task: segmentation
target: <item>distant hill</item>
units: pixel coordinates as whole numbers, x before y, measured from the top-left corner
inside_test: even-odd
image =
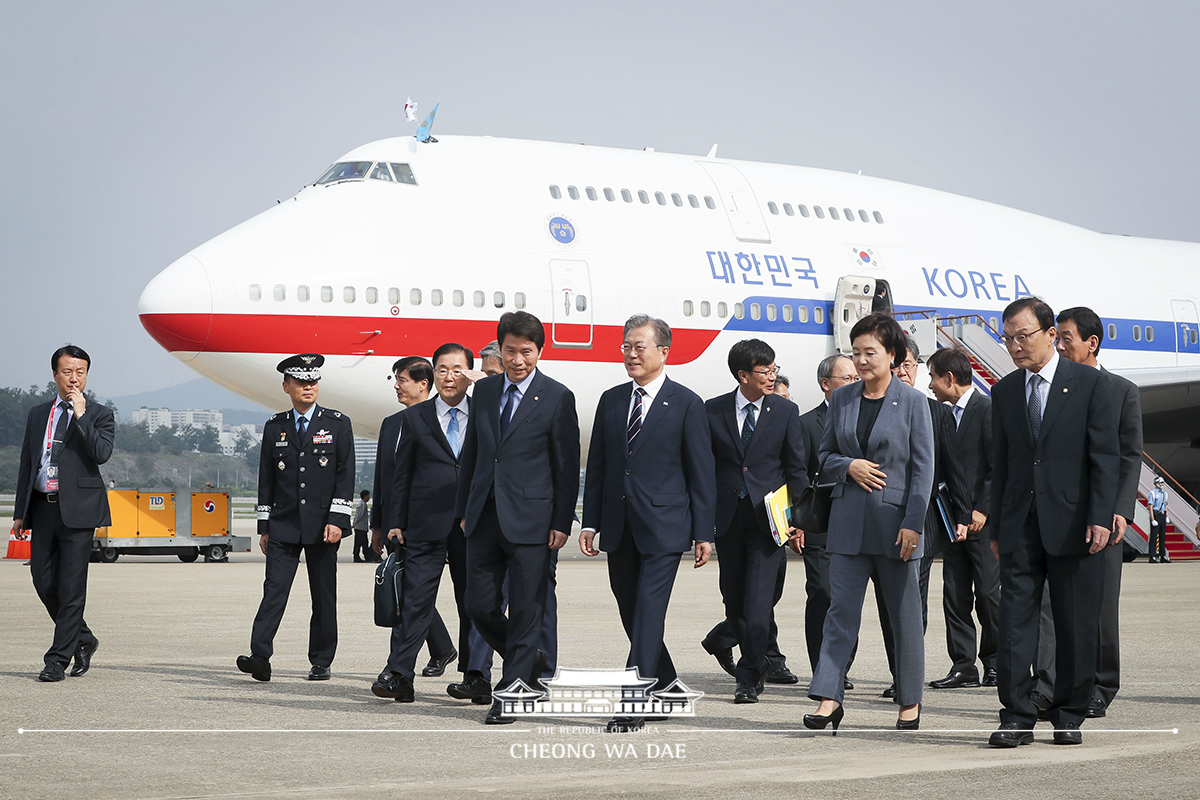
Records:
[[[269,414],[268,410],[204,378],[198,378],[181,384],[143,393],[107,398],[116,406],[121,422],[130,422],[132,412],[144,406],[150,408],[191,409],[195,408],[222,410],[225,424],[262,423]]]

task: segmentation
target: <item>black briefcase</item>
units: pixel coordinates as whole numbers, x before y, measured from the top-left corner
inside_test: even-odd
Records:
[[[809,534],[827,533],[829,526],[829,520],[832,500],[831,495],[834,484],[825,484],[815,483],[808,486],[804,489],[799,498],[794,504],[793,526]]]
[[[374,621],[377,626],[391,628],[398,624],[401,618],[402,580],[404,565],[404,551],[402,547],[391,553],[387,557],[376,569],[374,595]]]

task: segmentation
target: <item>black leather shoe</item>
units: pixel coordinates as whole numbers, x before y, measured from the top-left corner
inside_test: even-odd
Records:
[[[1014,748],[1021,745],[1033,744],[1034,738],[1032,731],[1024,728],[1020,723],[1012,722],[1001,723],[998,730],[992,733],[988,742],[989,746],[997,747]]]
[[[423,677],[438,677],[443,675],[448,664],[458,656],[458,651],[452,648],[449,653],[438,656],[433,656],[421,673]]]
[[[248,656],[239,656],[236,663],[239,670],[250,675],[257,681],[266,682],[270,681],[271,677],[271,666],[269,660],[263,657],[255,655]]]
[[[1037,711],[1037,719],[1041,721],[1049,721],[1049,709],[1052,701],[1039,691],[1033,690],[1030,695],[1030,699]]]
[[[448,695],[457,699],[469,699],[472,703],[481,705],[492,703],[492,685],[479,672],[469,671],[462,682],[452,683],[447,686]]]
[[[784,664],[780,664],[769,669],[765,677],[765,682],[774,684],[787,685],[797,684],[800,678],[795,674]]]
[[[996,687],[998,684],[998,680],[997,671],[993,668],[991,669],[986,669],[983,677],[980,683],[981,686],[986,687]]]
[[[893,683],[881,693],[881,697],[886,698],[894,698],[896,695],[896,687],[895,683]]]
[[[731,648],[719,648],[715,650],[711,650],[706,643],[702,640],[701,644],[707,652],[714,656],[722,669],[731,676],[734,676],[736,667]]]
[[[387,681],[377,681],[372,684],[371,691],[376,697],[391,698],[399,702],[414,702],[414,688],[412,682],[403,675],[392,673]]]
[[[86,673],[90,668],[90,662],[93,655],[98,648],[98,641],[88,644],[82,644],[77,647],[74,656],[74,666],[69,673],[73,677],[79,677]]]
[[[968,688],[975,688],[980,686],[978,674],[952,670],[944,678],[931,681],[928,686],[935,689]]]
[[[493,725],[504,724],[510,724],[515,722],[515,718],[511,716],[505,716],[503,713],[503,703],[497,699],[492,705],[484,720],[485,724]]]
[[[1093,699],[1089,704],[1086,716],[1089,718],[1102,718],[1106,716],[1106,706],[1100,699]]]
[[[57,662],[46,662],[43,669],[38,676],[38,681],[43,682],[57,682],[62,681],[66,678],[64,665]]]
[[[848,677],[844,679],[844,691],[850,691],[855,689],[854,683],[853,683]]]
[[[1055,728],[1053,736],[1053,743],[1057,745],[1075,745],[1082,744],[1082,734],[1077,725],[1070,723],[1063,723]]]
[[[312,681],[323,681],[331,679],[331,672],[329,667],[314,665],[313,664],[307,677],[307,680]]]
[[[898,730],[919,730],[920,724],[920,717],[921,711],[918,704],[917,715],[913,720],[903,720],[897,717],[896,728]]]
[[[618,716],[613,718],[606,724],[606,731],[610,733],[626,733],[635,732],[643,729],[645,724],[645,719],[638,717],[628,717]]]
[[[838,729],[844,717],[844,706],[839,704],[836,709],[828,715],[810,714],[805,714],[803,718],[803,723],[805,728],[816,730],[822,730],[832,723],[832,736],[836,737]]]
[[[758,694],[755,689],[747,684],[739,682],[736,686],[734,697],[735,704],[750,704],[758,702]]]

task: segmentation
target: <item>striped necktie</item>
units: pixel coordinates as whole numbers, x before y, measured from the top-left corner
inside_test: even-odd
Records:
[[[458,458],[460,450],[460,430],[458,418],[458,409],[452,408],[450,411],[450,420],[447,427],[447,439],[455,458]]]
[[[755,407],[752,403],[745,406],[746,415],[741,434],[741,441],[744,455],[746,453],[755,429]],[[748,488],[743,477],[743,482],[739,490],[738,498],[745,498],[748,494]]]
[[[61,401],[58,406],[60,415],[54,430],[54,437],[51,451],[50,464],[58,464],[60,454],[64,446],[66,433],[69,426],[70,416],[69,412],[71,407],[66,401]]]
[[[645,390],[641,387],[636,387],[634,394],[634,402],[630,414],[627,430],[628,454],[631,455],[635,439],[640,431],[642,426],[643,408],[642,399],[646,394]]]
[[[1030,377],[1030,392],[1028,404],[1028,415],[1035,444],[1039,437],[1043,414],[1042,400],[1039,388],[1046,380],[1036,373]]]

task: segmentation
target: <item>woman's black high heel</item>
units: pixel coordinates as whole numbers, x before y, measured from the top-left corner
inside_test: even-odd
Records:
[[[896,724],[896,730],[919,730],[920,722],[920,708],[918,704],[918,712],[915,718],[911,720],[902,720],[898,718]]]
[[[839,704],[837,708],[829,715],[809,714],[804,715],[803,722],[804,726],[809,729],[823,730],[832,722],[832,736],[836,737],[839,726],[844,716],[844,706]]]

